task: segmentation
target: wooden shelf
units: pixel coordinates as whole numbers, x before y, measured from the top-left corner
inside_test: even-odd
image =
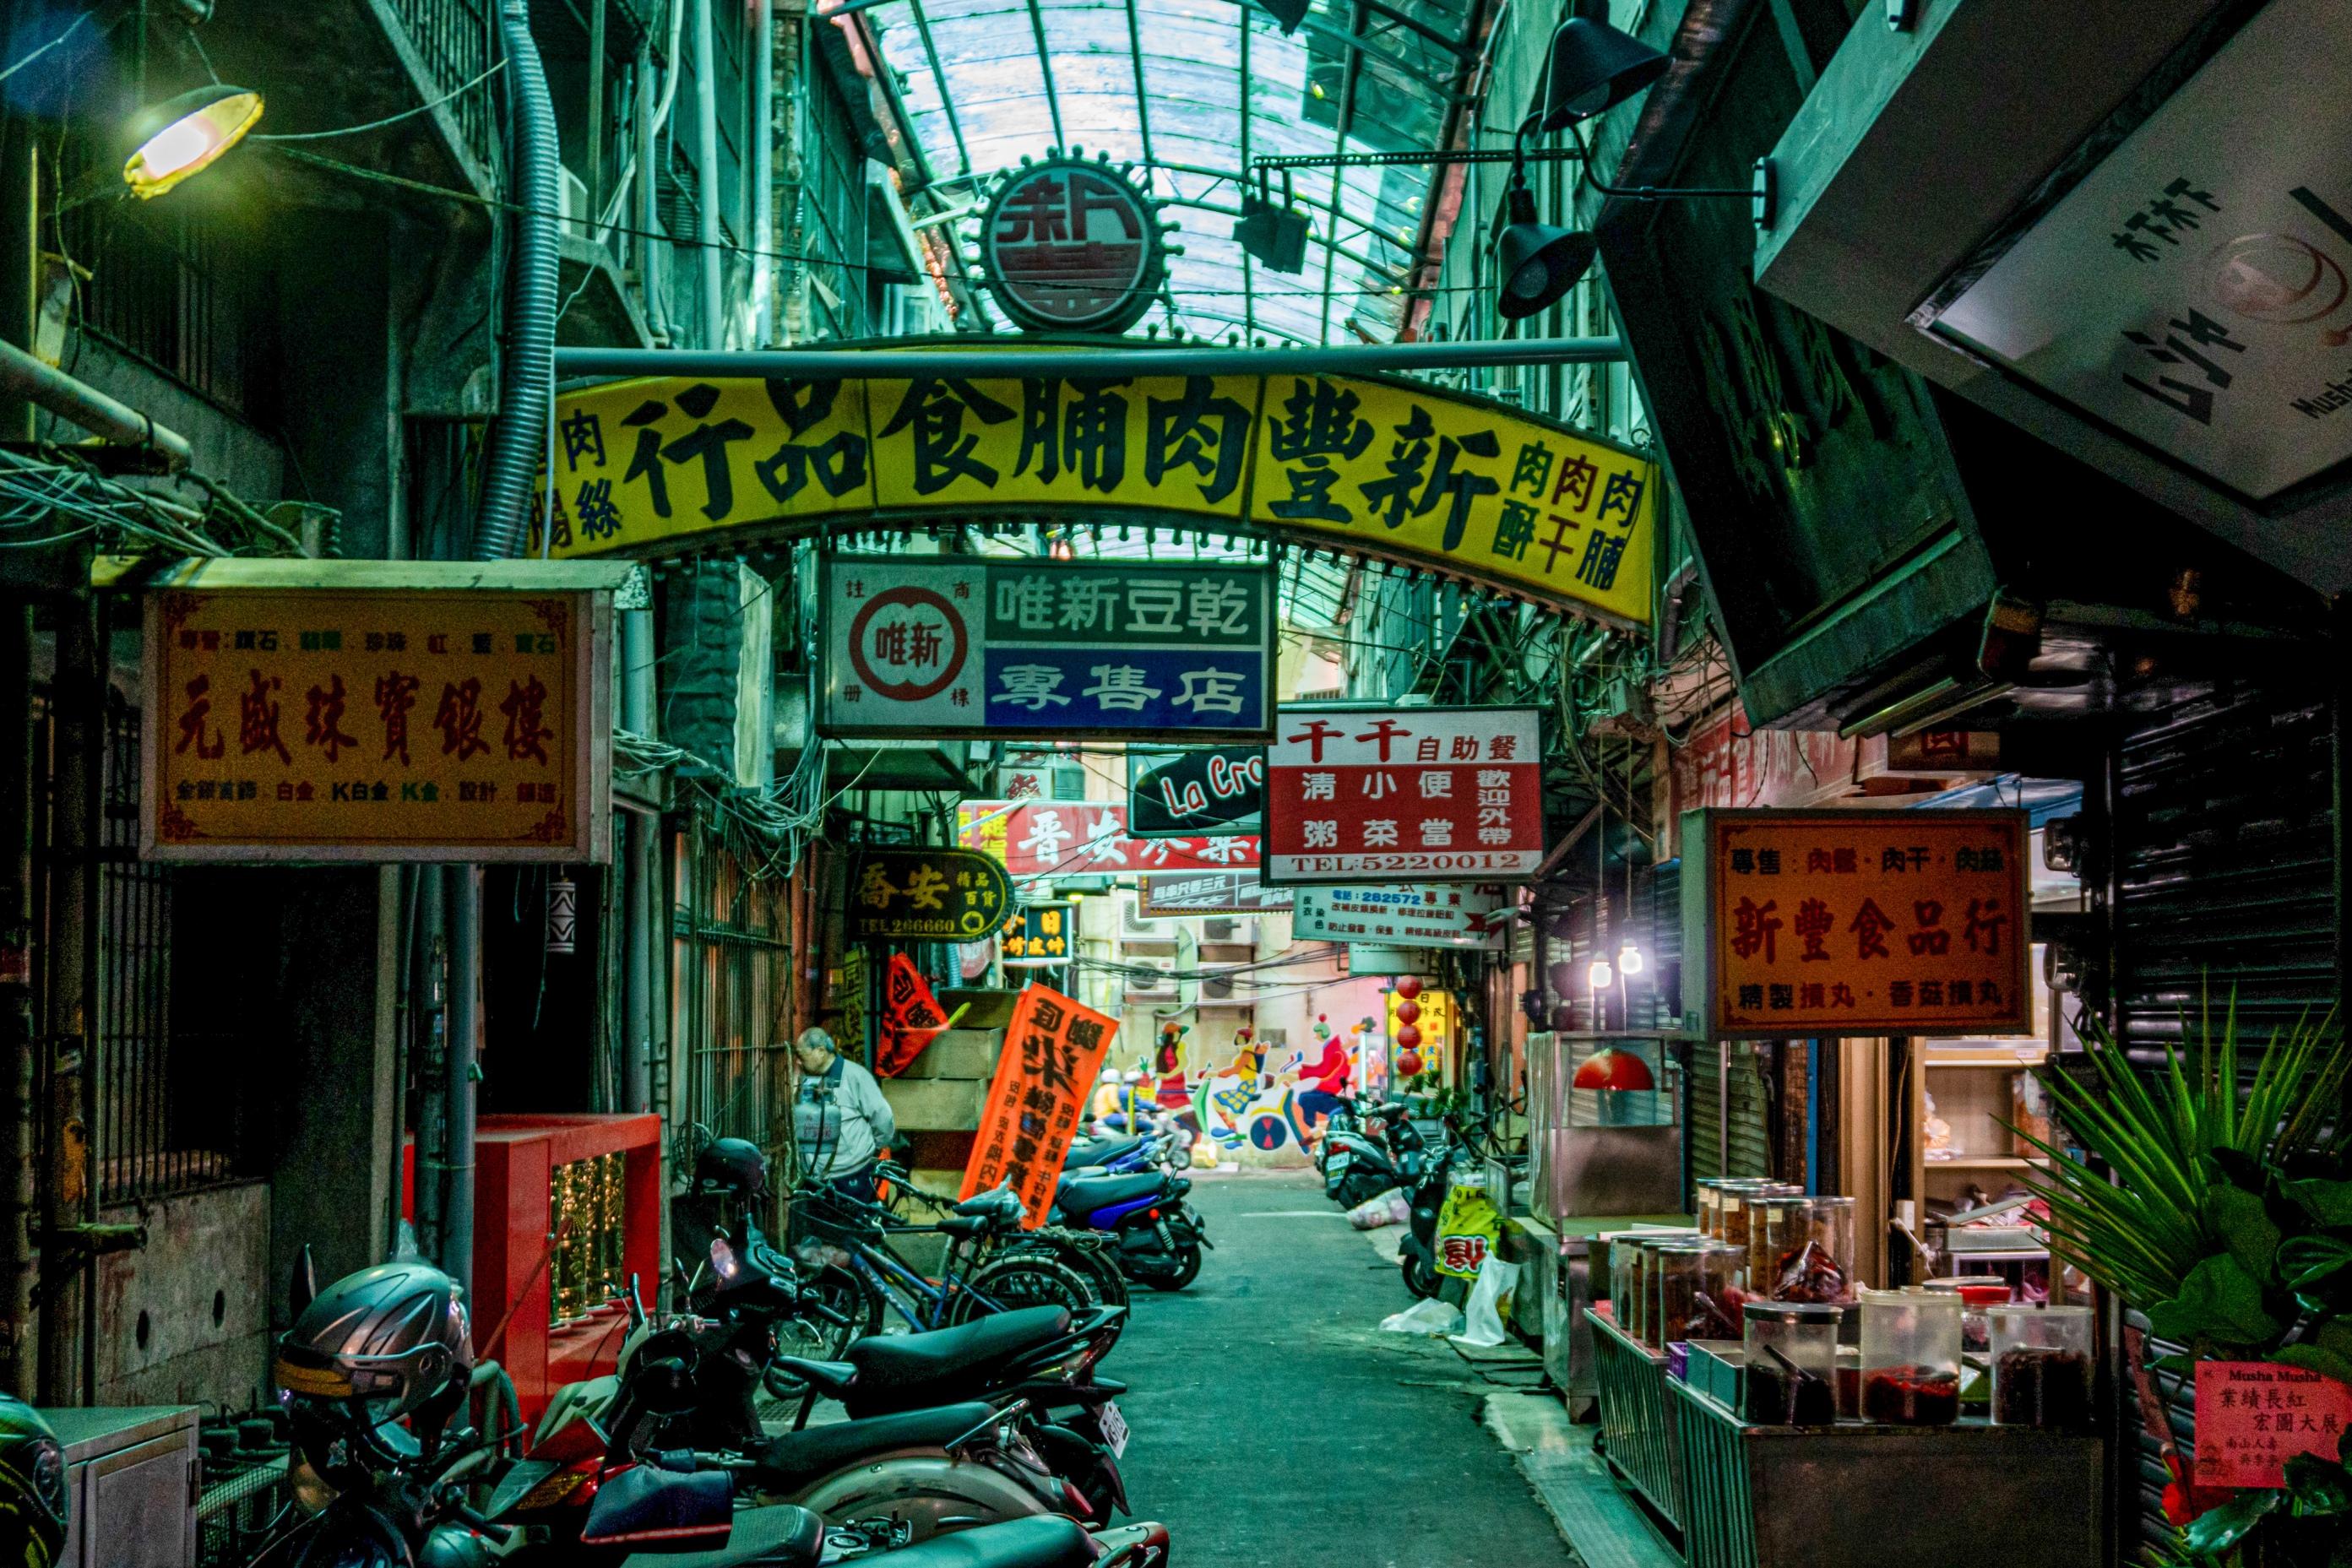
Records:
[[[1930,1173],[1939,1170],[2019,1170],[2047,1164],[2047,1160],[2041,1157],[1994,1156],[1965,1157],[1948,1160],[1928,1160],[1924,1162],[1926,1170]]]

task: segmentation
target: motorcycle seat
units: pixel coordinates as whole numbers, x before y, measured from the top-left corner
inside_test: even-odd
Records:
[[[845,1352],[845,1359],[858,1369],[857,1396],[876,1402],[893,1393],[949,1383],[963,1375],[995,1364],[1067,1333],[1072,1317],[1064,1307],[1041,1306],[992,1314],[953,1328],[900,1335],[871,1335],[856,1340]]]
[[[1025,1214],[1025,1208],[1017,1194],[1007,1187],[1000,1186],[975,1195],[954,1205],[952,1212],[958,1216],[993,1218],[1018,1218]]]
[[[709,1551],[639,1552],[625,1559],[622,1568],[816,1568],[825,1551],[824,1521],[810,1511],[788,1504],[735,1511],[726,1545]]]
[[[1046,1514],[1004,1521],[944,1534],[873,1560],[882,1568],[1086,1568],[1097,1560],[1092,1539],[1085,1530],[1066,1516]]]
[[[992,1406],[974,1402],[809,1427],[770,1439],[751,1451],[758,1481],[787,1491],[867,1458],[900,1448],[940,1448],[977,1428],[992,1416]]]
[[[1141,1137],[1101,1138],[1075,1142],[1068,1150],[1065,1162],[1066,1169],[1105,1166],[1144,1149],[1147,1142]]]
[[[1104,1208],[1160,1195],[1165,1178],[1156,1173],[1140,1175],[1079,1177],[1064,1181],[1057,1196],[1057,1203],[1066,1214],[1085,1217]]]

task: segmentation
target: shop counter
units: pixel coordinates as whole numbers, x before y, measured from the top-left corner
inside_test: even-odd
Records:
[[[1610,1469],[1642,1498],[1670,1528],[1681,1529],[1684,1458],[1680,1432],[1669,1415],[1667,1360],[1622,1332],[1606,1307],[1587,1309],[1582,1316],[1591,1330],[1598,1389],[1602,1455]]]

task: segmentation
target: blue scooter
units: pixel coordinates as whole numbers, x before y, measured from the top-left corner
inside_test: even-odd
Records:
[[[1066,1227],[1105,1232],[1116,1238],[1115,1259],[1128,1279],[1160,1291],[1176,1291],[1190,1284],[1201,1270],[1203,1249],[1211,1246],[1199,1215],[1184,1200],[1192,1186],[1190,1179],[1150,1171],[1126,1175],[1076,1175],[1066,1170],[1057,1192],[1051,1222]]]

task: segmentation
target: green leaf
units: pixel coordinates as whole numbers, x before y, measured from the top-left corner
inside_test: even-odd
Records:
[[[2343,1466],[2308,1452],[2290,1456],[2284,1467],[2285,1487],[2302,1514],[2328,1516],[2352,1512],[2352,1475]]]
[[[2185,1529],[2185,1540],[2191,1552],[2209,1558],[2225,1552],[2251,1531],[2281,1503],[2286,1494],[2275,1490],[2243,1490],[2230,1501],[2201,1515]]]
[[[2162,1355],[2150,1360],[2146,1364],[2150,1371],[2185,1376],[2193,1376],[2198,1358],[2189,1354],[2178,1353]]]
[[[2352,1181],[2312,1178],[2283,1183],[2283,1189],[2322,1227],[2352,1227]]]
[[[2212,1186],[2204,1197],[2203,1218],[2214,1235],[2218,1236],[2242,1269],[2257,1282],[2271,1282],[2283,1234],[2271,1218],[2258,1192],[2232,1183]]]
[[[2269,1358],[2273,1362],[2319,1373],[2352,1386],[2352,1357],[2314,1343],[2305,1343],[2284,1347],[2273,1353]]]
[[[2179,1295],[2147,1309],[2151,1324],[2161,1337],[2186,1343],[2201,1337],[2239,1344],[2260,1344],[2278,1336],[2284,1328],[2264,1308],[2263,1286],[2230,1254],[2207,1256],[2190,1270]]]
[[[2280,1277],[2290,1289],[2300,1291],[2310,1289],[2352,1263],[2352,1240],[2323,1236],[2298,1236],[2286,1240],[2276,1249],[2276,1264]]]

